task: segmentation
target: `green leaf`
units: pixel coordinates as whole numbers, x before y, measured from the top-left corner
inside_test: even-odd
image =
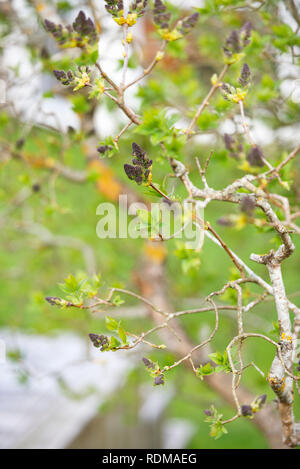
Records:
[[[113,336],[112,335],[110,342],[109,350],[110,348],[110,350],[120,347],[121,343]]]
[[[212,367],[210,362],[208,362],[208,363],[204,365],[200,365],[200,366],[197,370],[197,374],[200,379],[203,380],[203,376],[207,376],[212,374],[215,372],[215,368]]]
[[[116,296],[115,296],[112,302],[115,306],[119,306],[123,304],[124,302],[125,304],[125,301],[121,299],[119,295],[118,295]]]
[[[228,373],[232,372],[232,371],[228,357],[226,350],[222,355],[221,353],[217,351],[208,355],[211,360],[218,365],[215,370],[218,373],[222,371],[226,373]]]
[[[77,280],[74,275],[70,274],[69,274],[67,278],[64,280],[64,284],[59,284],[61,290],[67,293],[72,293],[76,292],[79,288],[79,284]]]
[[[272,321],[273,328],[270,332],[271,335],[272,333],[272,336],[278,338],[280,334],[280,328],[278,322],[274,321]]]
[[[107,329],[111,330],[112,331],[117,331],[119,326],[117,321],[113,318],[109,316],[106,316],[105,321],[106,321],[106,325]]]
[[[219,352],[217,350],[217,352],[209,354],[208,356],[212,361],[218,365],[222,365],[223,363],[223,355]]]
[[[217,422],[211,425],[210,436],[217,440],[223,436],[223,435],[228,433],[228,431],[225,427],[221,422]]]
[[[118,331],[118,333],[121,339],[124,344],[127,344],[127,338],[126,333],[122,326],[119,326]]]
[[[153,145],[157,145],[161,142],[168,144],[172,143],[173,136],[179,131],[173,127],[178,118],[177,114],[167,118],[165,110],[160,110],[155,108],[151,108],[146,110],[143,116],[143,123],[136,128],[135,132],[141,135],[145,135],[150,137],[150,140]]]

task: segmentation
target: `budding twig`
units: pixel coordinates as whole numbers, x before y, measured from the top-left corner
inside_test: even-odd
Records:
[[[192,135],[192,132],[197,120],[201,114],[205,109],[209,103],[209,101],[221,84],[223,79],[229,68],[229,64],[226,64],[218,77],[216,81],[211,88],[209,92],[198,109],[193,118],[186,132],[189,139]]]

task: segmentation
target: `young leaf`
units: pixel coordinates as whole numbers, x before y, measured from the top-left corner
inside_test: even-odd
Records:
[[[105,321],[106,319],[106,325],[107,329],[111,330],[112,331],[117,331],[119,326],[117,321],[113,318],[109,316],[106,316]]]
[[[119,326],[118,331],[118,333],[121,339],[124,344],[127,344],[127,338],[126,333],[123,327],[121,326]]]

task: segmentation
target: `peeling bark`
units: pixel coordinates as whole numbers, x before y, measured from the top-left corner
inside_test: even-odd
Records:
[[[172,308],[167,293],[165,279],[165,271],[163,263],[157,262],[148,256],[144,258],[140,274],[136,279],[142,294],[164,310],[171,312]],[[286,449],[289,447],[282,442],[281,421],[272,404],[269,404],[255,415],[253,422],[264,435],[272,449]],[[185,332],[174,318],[170,323],[172,328],[180,338],[180,342],[170,330],[164,329],[160,330],[160,335],[170,350],[179,358],[187,354],[194,346]],[[230,376],[223,374],[213,375],[205,377],[205,383],[221,397],[228,404],[235,408],[234,398],[232,392],[232,385]],[[255,396],[244,387],[239,387],[238,394],[240,400],[245,403],[252,402]],[[201,349],[196,352],[195,361],[197,365],[207,361],[206,351]],[[149,314],[157,325],[162,322],[161,315],[149,308]],[[184,361],[185,365],[190,368],[190,361]]]

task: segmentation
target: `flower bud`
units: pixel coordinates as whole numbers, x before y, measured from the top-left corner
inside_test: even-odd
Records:
[[[253,414],[252,409],[250,405],[242,405],[241,408],[242,415],[245,417],[250,416],[254,415]]]
[[[155,385],[164,385],[164,376],[162,373],[160,374],[159,375],[155,377],[154,384]]]
[[[150,369],[153,369],[155,366],[154,362],[145,357],[143,357],[142,360],[145,366]]]
[[[247,159],[250,165],[252,166],[263,167],[264,165],[263,159],[263,155],[262,151],[258,145],[254,145],[250,150],[247,156]]]

